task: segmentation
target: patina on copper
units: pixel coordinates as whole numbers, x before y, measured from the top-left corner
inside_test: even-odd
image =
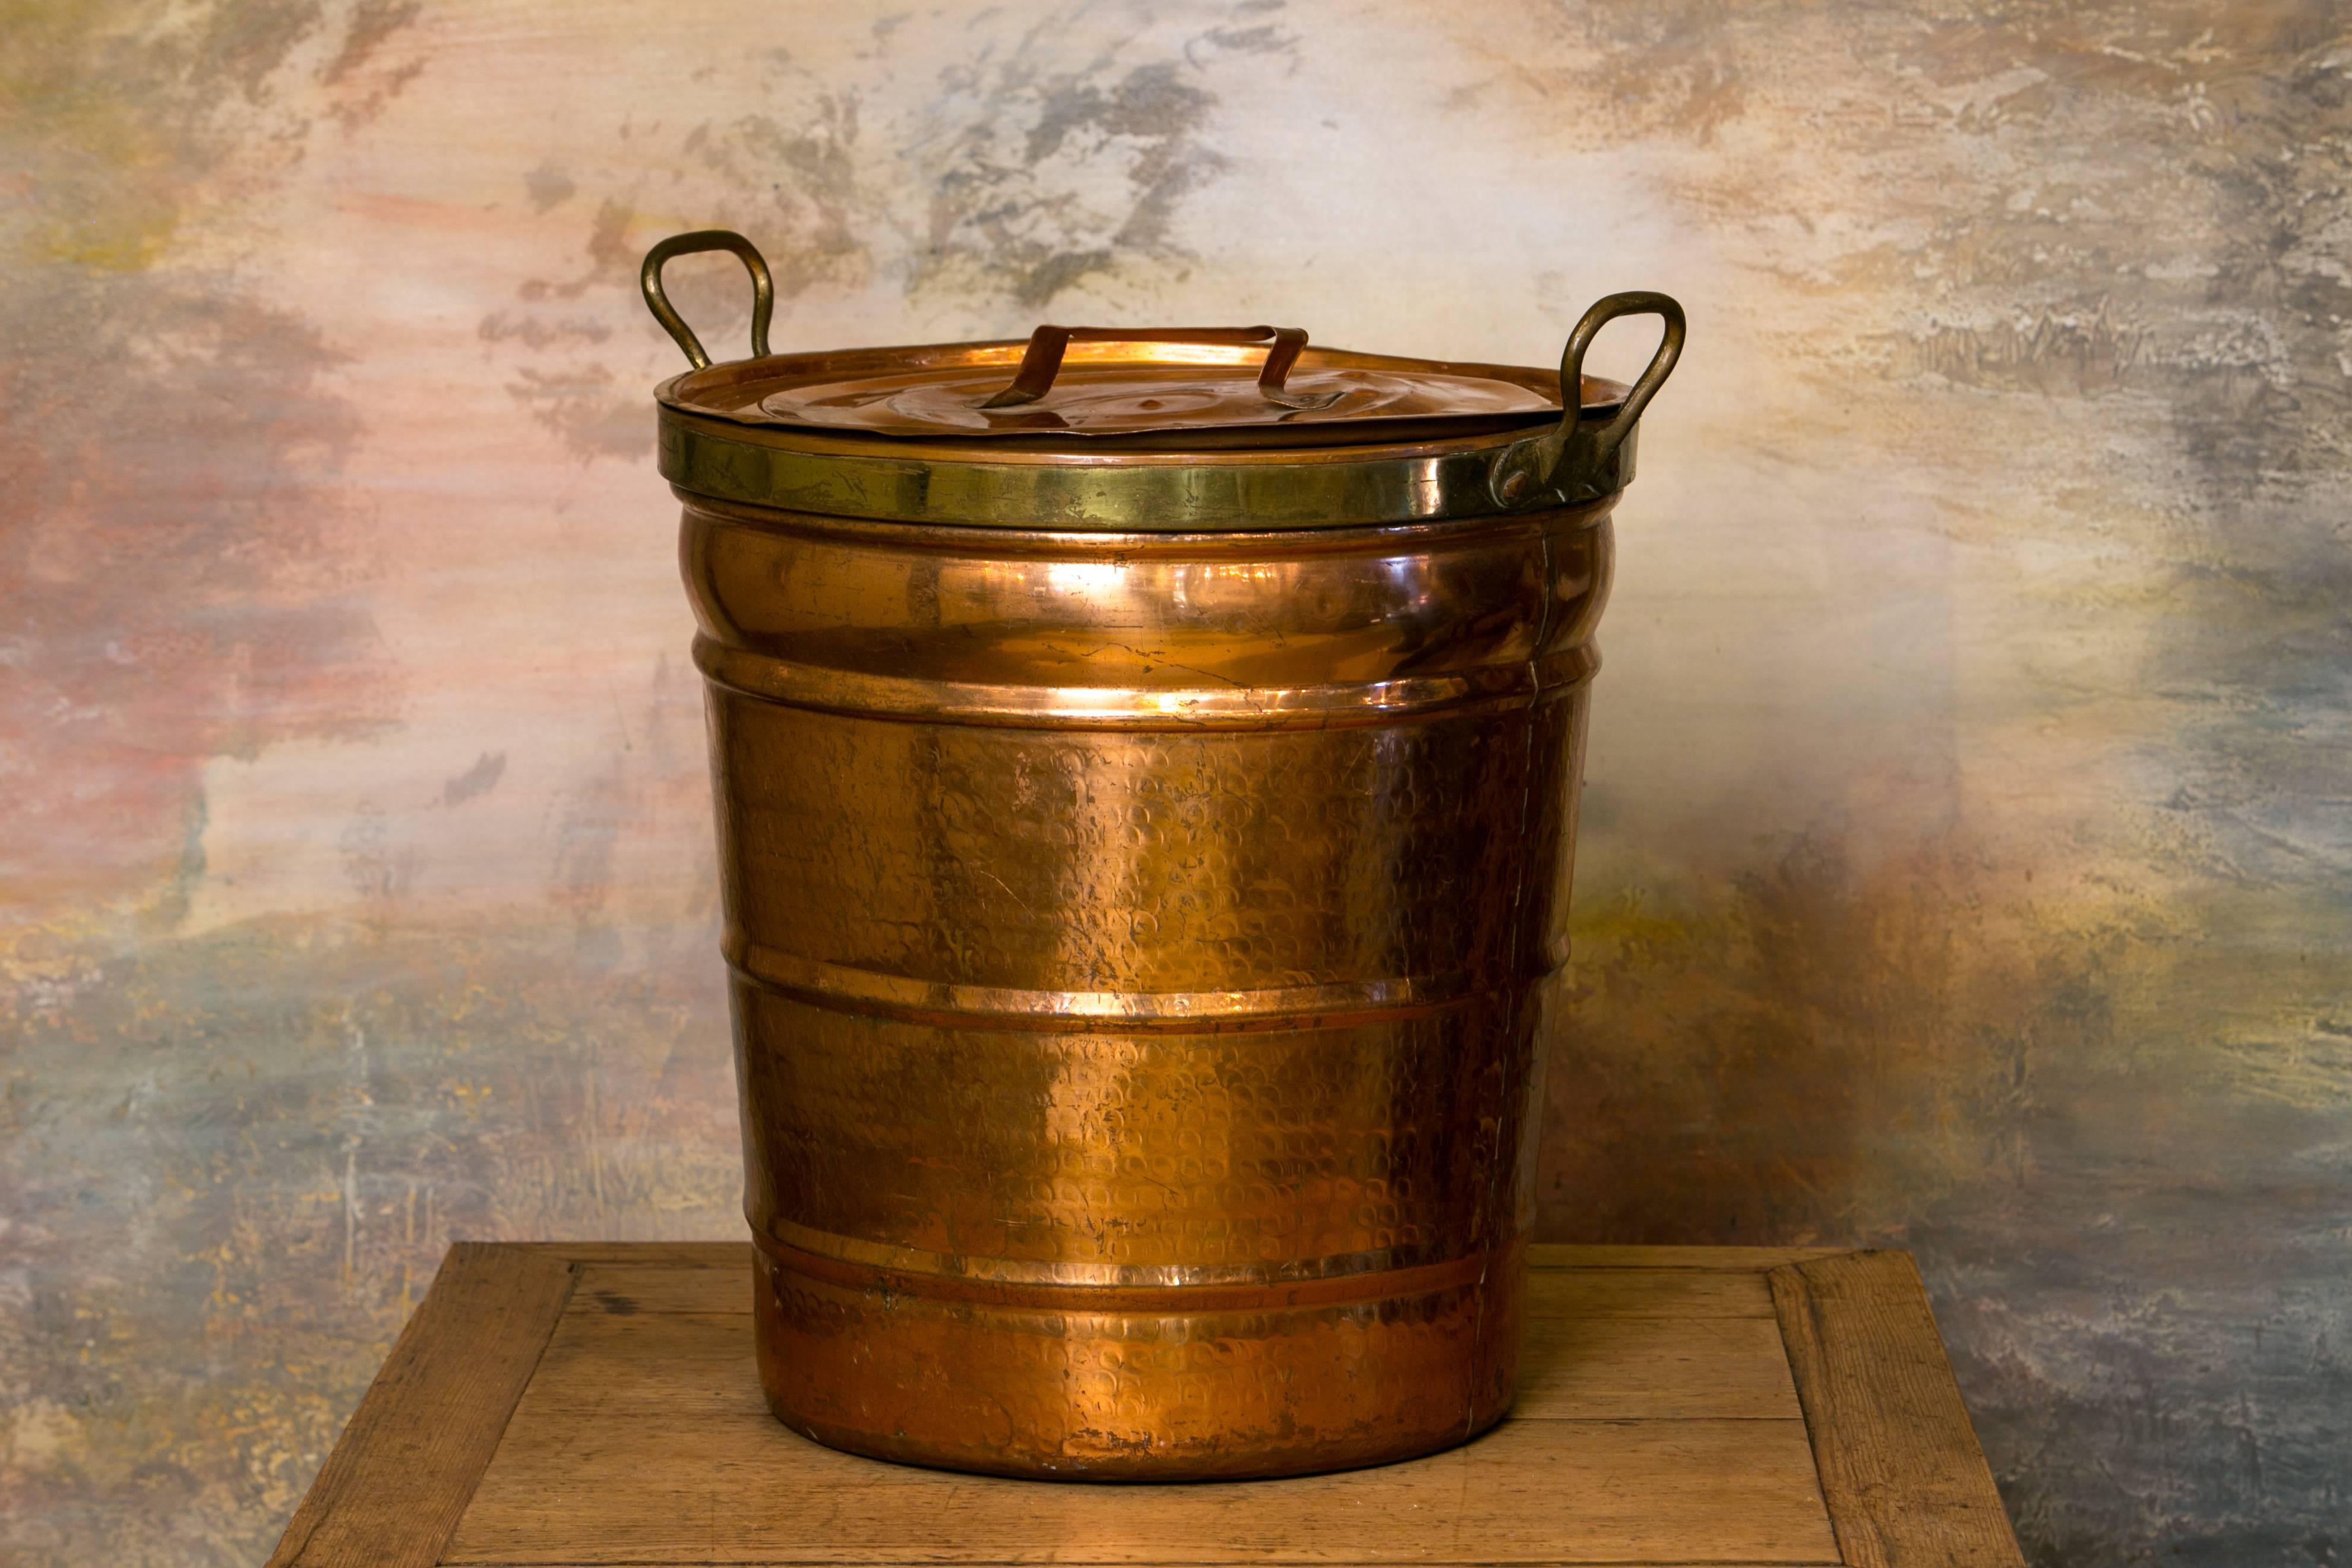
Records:
[[[646,258],[647,297],[698,368],[661,388],[662,467],[685,505],[681,548],[709,707],[757,1284],[760,1373],[777,1416],[827,1445],[888,1458],[1019,1476],[1140,1479],[1293,1474],[1398,1459],[1467,1439],[1507,1409],[1517,1364],[1548,979],[1563,962],[1577,785],[1616,495],[1630,476],[1634,423],[1680,350],[1681,311],[1662,295],[1612,296],[1580,322],[1559,373],[1430,363],[1297,346],[1283,372],[1355,369],[1573,389],[1516,416],[1366,418],[1370,441],[1204,428],[1191,447],[1154,436],[910,438],[792,425],[774,416],[779,391],[870,375],[991,366],[987,385],[1020,384],[1021,342],[759,357],[714,367],[658,292],[667,255],[722,247],[765,268],[740,236],[670,240]],[[1261,376],[1272,329],[1256,344],[1062,341],[1055,363]],[[1647,311],[1666,321],[1659,354],[1632,389],[1580,376],[1584,349],[1607,320]]]

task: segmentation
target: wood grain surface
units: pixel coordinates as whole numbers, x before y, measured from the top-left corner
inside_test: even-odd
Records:
[[[1810,1249],[1537,1248],[1531,1271],[1528,1339],[1517,1406],[1500,1428],[1455,1451],[1377,1469],[1275,1481],[1158,1487],[1028,1482],[926,1471],[837,1454],[796,1436],[768,1416],[751,1367],[751,1250],[740,1244],[579,1243],[457,1248],[271,1561],[272,1564],[593,1568],[770,1564],[820,1568],[1210,1565],[1815,1565],[2011,1568],[2021,1563],[1907,1256]]]
[[[1837,1247],[1639,1247],[1536,1244],[1529,1248],[1531,1268],[1589,1270],[1622,1268],[1696,1270],[1707,1273],[1763,1272],[1789,1264],[1846,1256],[1852,1249]],[[617,1242],[585,1240],[499,1244],[544,1253],[574,1262],[666,1268],[746,1268],[752,1250],[748,1242]]]
[[[1628,1251],[1591,1270],[1544,1255],[1531,1273],[1529,1352],[1513,1418],[1480,1442],[1421,1461],[1341,1475],[1227,1486],[1107,1487],[999,1480],[881,1465],[830,1452],[785,1431],[768,1415],[749,1376],[749,1248],[730,1248],[656,1268],[584,1250],[576,1293],[446,1560],[467,1564],[1271,1563],[1835,1563],[1835,1547],[1760,1260],[1717,1253],[1716,1269],[1693,1254],[1648,1268]]]
[[[1530,1268],[1528,1310],[1531,1318],[1644,1317],[1675,1319],[1746,1318],[1770,1322],[1776,1314],[1765,1271],[1622,1268],[1590,1271],[1538,1265]],[[752,1289],[751,1250],[748,1246],[715,1251],[707,1266],[646,1268],[632,1262],[584,1258],[577,1260],[581,1272],[577,1293],[583,1305],[605,1295],[629,1300],[652,1311],[750,1312]]]
[[[1863,1568],[2021,1568],[2022,1559],[1940,1342],[1916,1266],[1906,1253],[1880,1250],[1807,1261],[1777,1268],[1767,1276],[1812,1436],[1820,1480],[1830,1504],[1844,1563]]]
[[[269,1568],[434,1568],[494,1452],[572,1290],[573,1268],[558,1255],[491,1245],[459,1243],[449,1249],[427,1297],[407,1325],[268,1561]]]

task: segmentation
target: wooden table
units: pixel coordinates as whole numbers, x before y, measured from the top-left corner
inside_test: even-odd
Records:
[[[269,1560],[287,1568],[629,1564],[981,1565],[1694,1564],[2018,1565],[2020,1557],[1907,1254],[1824,1250],[1537,1247],[1528,1349],[1516,1412],[1491,1434],[1456,1451],[1386,1468],[1292,1480],[1152,1487],[1013,1481],[919,1470],[832,1453],[786,1430],[766,1414],[751,1364],[750,1247],[734,1245],[461,1244],[455,1248]]]

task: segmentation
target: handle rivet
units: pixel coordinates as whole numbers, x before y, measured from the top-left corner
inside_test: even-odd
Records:
[[[1501,498],[1506,504],[1516,504],[1527,492],[1529,482],[1529,475],[1522,468],[1507,476],[1503,482],[1500,492]]]

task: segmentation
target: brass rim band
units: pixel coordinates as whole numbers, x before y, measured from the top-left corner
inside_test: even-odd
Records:
[[[659,468],[673,486],[694,496],[848,518],[1031,531],[1160,533],[1319,530],[1513,514],[1492,492],[1502,465],[1524,457],[1508,434],[1458,442],[1371,448],[1336,448],[1221,462],[1234,454],[1190,454],[1179,461],[1153,461],[1129,453],[1119,459],[1024,460],[1013,453],[987,462],[914,441],[896,452],[876,440],[852,442],[692,416],[666,405],[660,411]],[[1615,496],[1633,478],[1635,441],[1630,435],[1595,462],[1568,499],[1580,505]]]
[[[841,1288],[921,1299],[1080,1315],[1101,1313],[1180,1316],[1208,1312],[1328,1308],[1425,1296],[1475,1284],[1495,1266],[1491,1253],[1400,1264],[1392,1252],[1233,1269],[1116,1266],[961,1258],[826,1235],[777,1220],[770,1223],[798,1239],[798,1245],[751,1225],[754,1247],[782,1269]]]

